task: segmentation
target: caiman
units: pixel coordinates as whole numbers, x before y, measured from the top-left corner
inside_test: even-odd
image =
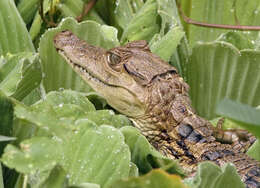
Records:
[[[176,69],[151,52],[146,41],[134,41],[122,46],[107,50],[87,44],[85,41],[81,40],[70,31],[64,31],[57,34],[54,38],[54,44],[57,50],[80,76],[96,91],[104,97],[111,106],[121,113],[129,117],[135,125],[156,149],[166,156],[172,159],[178,159],[182,167],[186,170],[191,173],[195,171],[198,163],[204,161],[211,161],[221,166],[228,162],[234,164],[242,180],[249,187],[255,188],[260,186],[260,167],[259,162],[251,158],[245,154],[245,147],[253,143],[255,139],[249,134],[239,131],[236,135],[236,131],[224,131],[214,128],[210,122],[197,115],[191,105],[188,93],[189,86],[178,74]],[[247,137],[247,140],[240,139],[239,133]],[[232,143],[224,143],[229,141]]]

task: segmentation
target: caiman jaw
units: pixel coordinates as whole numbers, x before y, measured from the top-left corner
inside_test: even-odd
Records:
[[[118,87],[116,86],[111,85],[108,83],[106,83],[102,80],[101,80],[93,75],[92,74],[94,73],[91,73],[87,70],[88,69],[79,64],[75,63],[70,59],[68,58],[63,50],[57,49],[59,50],[57,50],[60,55],[63,56],[63,57],[73,69],[74,70],[85,80],[87,80],[89,82],[97,82],[95,83],[100,84],[104,86],[105,88],[106,86],[113,87]]]
[[[70,66],[96,91],[106,99],[108,103],[120,112],[125,114],[130,117],[134,117],[142,115],[145,113],[144,105],[142,104],[143,96],[137,96],[135,92],[132,92],[132,89],[140,91],[137,93],[146,93],[139,90],[143,87],[139,87],[133,79],[124,73],[114,71],[107,65],[108,53],[106,50],[87,44],[86,42],[79,39],[69,31],[65,31],[57,34],[54,38],[54,44],[57,50],[65,59]]]

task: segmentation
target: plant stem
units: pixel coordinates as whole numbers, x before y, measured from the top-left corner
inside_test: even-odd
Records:
[[[24,175],[24,179],[22,188],[26,188],[27,187],[28,175]]]
[[[81,19],[86,15],[87,15],[88,12],[92,9],[95,4],[96,4],[97,0],[91,0],[86,4],[85,3],[82,11],[82,13],[75,19],[79,22],[83,20]]]

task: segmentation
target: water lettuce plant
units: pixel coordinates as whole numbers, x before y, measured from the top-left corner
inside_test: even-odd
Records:
[[[0,187],[75,187],[94,188],[145,187],[154,188],[160,186],[165,188],[176,187],[244,187],[232,163],[222,168],[208,162],[199,164],[197,175],[189,179],[177,161],[170,160],[155,150],[128,118],[113,111],[102,97],[95,93],[65,62],[58,54],[53,45],[53,38],[56,33],[66,29],[73,31],[77,36],[91,44],[108,49],[135,40],[147,40],[153,52],[177,68],[179,72],[190,85],[190,95],[194,107],[200,115],[210,120],[221,116],[227,118],[224,127],[241,127],[249,130],[259,138],[260,134],[260,109],[255,107],[260,104],[260,68],[259,31],[246,32],[207,28],[202,28],[184,23],[180,18],[175,0],[99,0],[92,10],[78,23],[75,18],[80,14],[84,5],[89,0],[43,0],[43,15],[48,20],[54,20],[58,25],[49,29],[49,24],[41,19],[38,0],[0,0],[0,142],[1,162]],[[186,14],[197,20],[208,22],[226,24],[236,24],[238,19],[243,24],[259,25],[259,0],[251,1],[244,0],[220,1],[215,2],[209,0],[193,1],[182,0],[181,4]],[[247,153],[260,161],[258,140]]]

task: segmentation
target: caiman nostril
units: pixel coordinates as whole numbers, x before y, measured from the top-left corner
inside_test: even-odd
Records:
[[[61,33],[64,33],[70,31],[68,30],[65,30],[61,31]]]

